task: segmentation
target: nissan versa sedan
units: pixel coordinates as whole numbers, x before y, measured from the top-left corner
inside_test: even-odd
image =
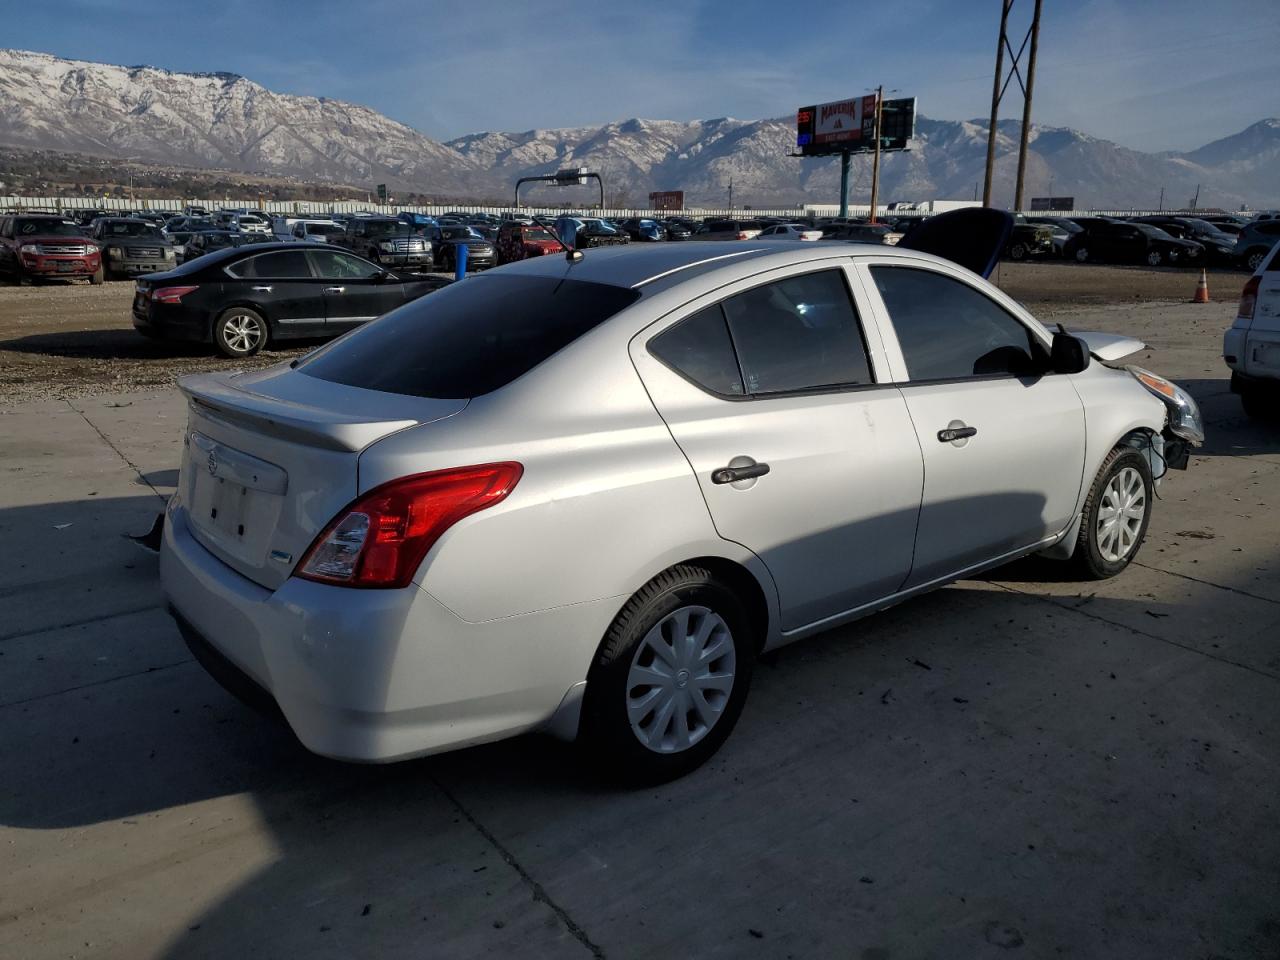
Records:
[[[183,378],[189,417],[178,491],[168,504],[161,558],[163,587],[188,645],[211,673],[248,700],[276,705],[306,748],[347,761],[394,761],[540,729],[582,741],[600,767],[635,782],[667,780],[693,769],[720,748],[743,710],[758,655],[1031,552],[1060,558],[1088,579],[1115,576],[1139,553],[1159,482],[1203,437],[1198,407],[1182,389],[1158,375],[1114,362],[1142,346],[1121,336],[1053,334],[982,276],[920,248],[750,241],[607,248],[526,260],[447,286],[283,367]],[[969,230],[946,242],[922,228],[922,246],[972,248]],[[979,260],[988,272],[1008,234],[1007,226]]]

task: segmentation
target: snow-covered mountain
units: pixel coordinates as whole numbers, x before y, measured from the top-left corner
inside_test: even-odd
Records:
[[[725,207],[732,183],[734,205],[777,206],[806,202],[834,202],[838,191],[838,161],[794,158],[791,118],[748,121],[725,118],[691,121],[633,119],[589,127],[475,133],[442,144],[369,108],[334,100],[278,94],[235,74],[180,74],[150,67],[124,67],[61,59],[44,53],[0,50],[0,144],[372,185],[379,182],[454,199],[508,197],[516,178],[582,165],[603,175],[609,205],[645,205],[649,191],[683,189],[690,205]],[[1280,120],[1270,119],[1188,153],[1145,153],[1066,128],[1034,127],[1028,160],[1026,195],[1071,195],[1081,207],[1154,207],[1163,187],[1165,206],[1183,206],[1198,189],[1201,206],[1280,207]],[[887,201],[972,197],[982,181],[987,137],[986,121],[942,121],[919,117],[912,150],[884,156],[881,198]],[[1012,202],[1019,124],[1003,120],[998,129],[997,202]],[[546,187],[521,196],[576,205],[590,201],[592,187],[563,190]],[[853,169],[851,198],[865,203],[870,189],[870,159],[858,158]]]
[[[485,171],[436,141],[369,108],[334,100],[278,94],[242,77],[225,73],[203,74],[176,73],[147,66],[125,67],[62,59],[41,53],[0,49],[0,144],[59,150],[187,165],[274,173],[350,183],[388,183],[396,188],[413,185],[446,195],[466,195],[476,186],[486,187]]]

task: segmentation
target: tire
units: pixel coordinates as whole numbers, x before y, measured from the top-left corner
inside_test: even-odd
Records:
[[[1080,263],[1087,263],[1090,259],[1090,255],[1088,249],[1085,247],[1077,247],[1074,252],[1074,259]]]
[[[1275,423],[1280,422],[1280,390],[1266,392],[1255,389],[1245,389],[1240,394],[1241,404],[1246,415],[1251,419],[1266,422]]]
[[[1120,446],[1111,451],[1098,471],[1082,510],[1082,519],[1072,562],[1082,579],[1100,580],[1113,577],[1125,569],[1139,552],[1149,524],[1154,497],[1154,484],[1146,457],[1134,447]],[[1135,509],[1140,496],[1141,516],[1123,515],[1103,530],[1114,504],[1123,510],[1127,507]]]
[[[1162,265],[1164,261],[1164,255],[1158,250],[1150,250],[1146,255],[1146,264],[1153,267]]]
[[[1268,252],[1267,250],[1256,249],[1246,253],[1244,257],[1244,264],[1250,272],[1256,272],[1260,267]]]
[[[1010,259],[1017,261],[1021,261],[1027,257],[1027,249],[1025,244],[1019,242],[1012,245],[1010,249]]]
[[[269,331],[265,319],[255,310],[245,307],[232,307],[222,313],[215,322],[213,328],[213,342],[219,352],[228,357],[238,359],[254,355],[265,345],[269,337]]]
[[[703,567],[679,565],[655,577],[628,601],[606,633],[589,672],[579,737],[594,765],[613,778],[636,785],[665,782],[687,774],[709,759],[729,736],[745,704],[758,644],[744,605],[734,591]],[[684,652],[674,649],[671,638],[683,634],[690,644]],[[709,650],[716,654],[712,660],[703,660]]]
[[[101,265],[89,278],[91,285],[102,285],[105,278],[104,269]]]

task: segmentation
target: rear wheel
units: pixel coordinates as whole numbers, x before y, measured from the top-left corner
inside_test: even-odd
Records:
[[[1252,272],[1256,272],[1260,267],[1267,254],[1267,251],[1259,249],[1249,251],[1244,258],[1245,266]]]
[[[227,310],[215,321],[213,335],[214,344],[221,353],[232,358],[241,358],[254,355],[264,346],[268,338],[268,329],[265,319],[255,311],[249,308],[236,306]]]
[[[1085,503],[1076,547],[1072,560],[1079,574],[1085,579],[1104,579],[1115,576],[1128,566],[1140,549],[1148,527],[1154,494],[1154,484],[1146,457],[1135,448],[1123,446],[1113,450],[1104,461],[1095,478]]]
[[[1158,250],[1149,250],[1146,256],[1146,261],[1149,266],[1160,266],[1164,261],[1164,255]]]
[[[1019,242],[1013,244],[1010,248],[1010,259],[1018,261],[1025,259],[1027,255],[1027,248],[1025,244]]]
[[[663,782],[687,774],[711,757],[730,734],[745,703],[756,652],[755,633],[737,594],[704,568],[679,565],[651,580],[627,602],[606,634],[589,673],[581,727],[583,744],[600,766],[619,779],[639,783]]]
[[[1090,255],[1088,248],[1083,246],[1078,246],[1075,250],[1074,257],[1077,262],[1084,263],[1089,261]]]

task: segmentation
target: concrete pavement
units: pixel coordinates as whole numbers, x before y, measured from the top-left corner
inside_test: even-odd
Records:
[[[184,412],[176,392],[165,391],[0,408],[0,415],[0,653],[0,956],[8,957],[837,956],[879,960],[921,957],[1248,957],[1280,955],[1280,433],[1244,421],[1215,350],[1229,307],[1146,304],[1059,317],[1072,327],[1134,333],[1154,346],[1144,364],[1190,384],[1210,419],[1210,440],[1187,474],[1170,475],[1138,565],[1102,585],[1061,581],[1053,565],[1027,561],[782,651],[758,670],[746,714],[725,749],[706,769],[664,788],[627,793],[600,785],[568,746],[533,737],[391,767],[348,767],[306,755],[288,733],[230,699],[192,662],[161,605],[154,558],[123,536],[144,532],[173,486]]]

